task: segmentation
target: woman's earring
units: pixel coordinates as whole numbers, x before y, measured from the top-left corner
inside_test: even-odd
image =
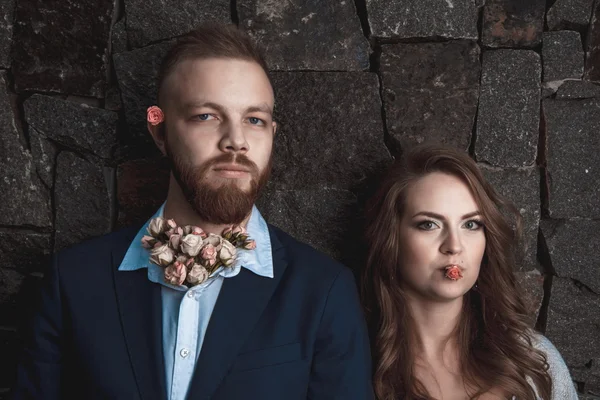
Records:
[[[478,291],[479,287],[478,286],[477,280],[472,288],[474,291]]]

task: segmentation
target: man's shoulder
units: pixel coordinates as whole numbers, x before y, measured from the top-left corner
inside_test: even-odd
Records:
[[[319,276],[320,280],[335,279],[338,275],[342,274],[346,275],[351,273],[349,268],[308,244],[301,241],[295,238],[281,229],[269,224],[270,234],[275,236],[275,241],[272,237],[272,243],[278,241],[285,250],[288,263],[288,269],[290,266],[295,274],[304,274],[310,276]]]

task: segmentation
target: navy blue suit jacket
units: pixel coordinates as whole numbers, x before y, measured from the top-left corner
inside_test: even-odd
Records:
[[[348,269],[270,225],[275,278],[263,278],[243,268],[237,277],[225,280],[209,324],[187,399],[226,400],[242,399],[279,400],[284,399],[361,400],[373,398],[371,384],[371,362],[367,332],[353,277]],[[165,376],[162,345],[161,286],[148,281],[146,269],[134,271],[117,270],[138,228],[116,232],[63,251],[55,255],[52,267],[45,276],[40,306],[25,337],[25,345],[13,394],[14,399],[166,399]]]

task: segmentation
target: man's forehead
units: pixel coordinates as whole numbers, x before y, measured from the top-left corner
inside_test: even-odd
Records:
[[[270,81],[267,75],[259,64],[253,61],[221,58],[209,58],[207,59],[192,59],[182,60],[164,79],[161,97],[168,93],[168,97],[173,97],[175,101],[180,102],[183,107],[195,106],[200,103],[215,101],[215,99],[207,98],[207,91],[215,95],[234,88],[240,94],[255,95],[256,98],[251,101],[253,107],[266,107],[272,110],[272,105],[274,101],[274,92]]]

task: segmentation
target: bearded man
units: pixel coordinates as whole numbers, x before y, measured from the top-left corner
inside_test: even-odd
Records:
[[[288,399],[372,399],[369,343],[353,277],[348,269],[265,222],[254,204],[268,179],[276,124],[273,119],[274,96],[265,61],[254,43],[234,26],[210,25],[181,37],[164,59],[159,75],[157,106],[148,109],[148,129],[160,151],[170,160],[172,170],[167,200],[146,224],[99,237],[58,253],[45,276],[40,305],[28,332],[13,395],[15,399],[154,399],[275,400]]]

